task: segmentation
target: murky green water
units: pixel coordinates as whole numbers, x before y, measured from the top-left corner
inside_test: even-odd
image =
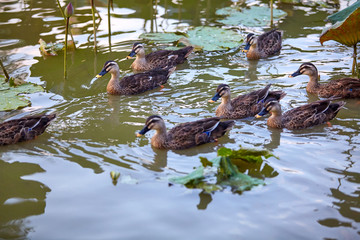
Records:
[[[332,41],[320,46],[319,38],[326,16],[346,7],[354,1],[331,2],[326,5],[310,2],[306,5],[276,4],[289,15],[275,25],[284,32],[283,50],[280,55],[265,60],[248,62],[238,48],[227,52],[196,53],[172,75],[164,89],[158,89],[135,96],[109,96],[106,92],[107,76],[90,85],[91,80],[101,69],[105,61],[112,59],[117,61],[123,74],[130,73],[131,60],[124,60],[140,33],[154,31],[171,31],[185,27],[204,25],[221,26],[216,20],[215,10],[232,5],[232,1],[205,0],[159,1],[155,20],[151,1],[140,0],[132,1],[115,0],[111,21],[113,34],[110,49],[107,33],[107,0],[97,1],[96,5],[103,19],[99,25],[98,40],[99,52],[94,54],[92,37],[87,41],[92,31],[91,10],[87,1],[73,1],[76,16],[72,18],[73,33],[79,49],[69,56],[68,80],[63,80],[63,56],[44,58],[40,55],[38,40],[59,41],[64,38],[63,22],[55,1],[6,1],[0,2],[0,54],[11,75],[45,86],[46,93],[32,94],[32,107],[1,114],[3,119],[32,110],[42,109],[58,112],[58,117],[42,136],[33,141],[0,148],[0,238],[11,239],[238,239],[357,239],[360,235],[360,150],[360,120],[359,99],[346,101],[346,106],[332,122],[332,127],[323,125],[300,131],[276,130],[266,127],[266,118],[237,120],[234,128],[216,144],[209,144],[183,151],[164,151],[153,149],[150,145],[151,132],[142,138],[136,138],[135,133],[142,128],[146,118],[152,114],[161,114],[169,128],[179,123],[212,116],[217,105],[206,102],[213,95],[218,84],[226,83],[231,86],[233,96],[261,88],[271,82],[274,89],[283,89],[288,94],[281,103],[285,110],[317,99],[305,92],[308,77],[287,78],[302,62],[311,61],[318,67],[323,81],[350,75],[352,61],[351,50]],[[215,158],[217,149],[222,146],[236,149],[240,146],[270,150],[280,159],[268,158],[261,166],[245,167],[240,170],[252,176],[265,179],[266,185],[238,194],[227,190],[210,194],[176,185],[170,187],[166,178],[170,176],[187,174],[200,164],[199,157]],[[121,173],[119,182],[115,187],[108,174],[113,170]],[[242,6],[265,4],[260,1],[247,1]],[[148,45],[147,51],[158,49],[156,45]],[[252,28],[258,33],[268,29]],[[251,29],[236,29],[245,32]]]

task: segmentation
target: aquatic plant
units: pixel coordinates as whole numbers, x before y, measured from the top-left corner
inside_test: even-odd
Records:
[[[95,15],[96,10],[95,5],[95,4],[94,0],[89,1],[91,2],[92,17],[93,21],[93,27],[94,43],[94,49],[95,53],[97,50],[97,46],[96,41],[97,43],[96,36],[96,30]]]
[[[108,30],[109,42],[109,46],[111,52],[111,17],[110,12],[111,8],[113,11],[113,0],[108,0],[108,7],[107,5],[108,9]]]
[[[355,76],[358,70],[357,61],[357,43],[360,42],[360,20],[359,22],[360,14],[360,1],[357,1],[352,5],[336,13],[331,15],[326,19],[334,25],[332,25],[324,28],[320,36],[320,41],[322,45],[325,41],[332,40],[336,41],[349,47],[353,47],[353,57],[352,74]]]
[[[2,69],[4,74],[5,74],[5,82],[8,82],[10,78],[3,64],[1,58],[0,60],[0,65]]]
[[[244,161],[253,164],[261,164],[264,158],[275,156],[266,150],[259,150],[242,148],[238,150],[234,150],[226,148],[220,148],[218,151],[218,157],[211,160],[205,158],[201,158],[202,165],[197,168],[192,172],[184,176],[178,177],[173,177],[168,180],[172,183],[182,184],[189,188],[197,188],[202,189],[207,192],[213,192],[218,190],[222,190],[227,187],[229,187],[236,192],[240,192],[251,189],[252,187],[265,184],[263,180],[251,177],[251,176],[241,173],[233,162],[234,161]]]
[[[74,11],[74,9],[71,2],[65,7],[65,9],[64,14],[66,18],[65,38],[64,58],[64,77],[66,80],[67,76],[67,52],[68,36],[69,20],[72,15],[73,15]]]

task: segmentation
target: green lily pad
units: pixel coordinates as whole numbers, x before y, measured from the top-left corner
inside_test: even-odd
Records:
[[[230,186],[233,191],[242,191],[249,190],[254,186],[265,184],[264,181],[239,172],[237,166],[233,163],[231,158],[238,159],[246,159],[246,161],[254,162],[258,163],[262,160],[262,156],[267,157],[274,156],[267,151],[261,150],[262,151],[251,149],[242,149],[234,151],[226,148],[221,148],[218,152],[219,157],[209,160],[205,158],[201,158],[201,163],[203,164],[187,175],[179,177],[174,177],[169,179],[170,182],[178,184],[182,184],[189,188],[197,188],[202,189],[207,192],[211,192],[223,189]]]
[[[175,43],[179,47],[190,45],[195,46],[195,50],[201,49],[205,51],[212,51],[227,50],[238,46],[242,43],[244,36],[234,31],[215,27],[204,26],[206,27],[196,27],[190,30],[186,33],[178,33],[180,32],[172,33],[144,33],[140,35],[140,38],[145,39],[151,42],[162,43]]]
[[[1,75],[0,76],[0,111],[4,111],[17,109],[23,107],[29,106],[31,103],[27,97],[21,95],[23,94],[27,94],[44,91],[44,90],[41,86],[30,83],[26,83],[16,86],[12,86],[7,82],[5,82],[5,77]]]
[[[327,27],[324,28],[320,36],[320,41],[322,45],[324,41],[333,40],[345,45],[349,47],[351,47],[358,43],[360,40],[360,6],[354,10],[345,20],[338,22],[331,26]]]
[[[344,21],[347,17],[357,9],[360,7],[360,1],[358,1],[356,2],[350,6],[344,9],[329,16],[328,16],[326,20],[331,22],[333,24],[337,23],[335,22],[340,22]]]
[[[216,11],[216,15],[225,15],[226,17],[217,21],[230,26],[240,26],[238,25],[249,27],[260,27],[269,26],[271,19],[271,11],[269,7],[259,6],[251,6],[250,8],[228,7],[223,8]],[[286,16],[287,14],[285,11],[278,9],[273,8],[273,17],[274,21],[278,20]]]

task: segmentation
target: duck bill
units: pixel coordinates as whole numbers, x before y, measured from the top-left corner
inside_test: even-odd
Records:
[[[208,101],[208,102],[212,103],[217,101],[220,97],[219,93],[216,93],[213,98]]]
[[[265,115],[269,113],[264,107],[259,113],[255,115],[256,118],[260,118]]]
[[[102,69],[102,71],[96,75],[96,78],[100,78],[106,74],[107,73],[106,69]]]
[[[290,75],[289,76],[290,78],[295,77],[303,74],[299,71],[301,70],[297,70],[297,71],[293,73]]]
[[[251,46],[249,42],[248,42],[245,46],[243,50],[242,51],[242,52],[247,53],[249,51],[250,47]]]
[[[142,130],[137,133],[136,136],[139,137],[143,135],[150,130],[146,125]]]
[[[132,59],[136,54],[134,50],[132,50],[128,56],[125,58],[129,59]]]

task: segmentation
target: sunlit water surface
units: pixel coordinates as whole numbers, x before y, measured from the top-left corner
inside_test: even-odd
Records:
[[[305,5],[277,4],[277,8],[286,11],[288,15],[275,25],[284,32],[283,49],[280,55],[258,61],[246,61],[240,47],[226,52],[204,52],[192,54],[187,62],[178,67],[163,89],[157,89],[135,96],[109,96],[105,90],[109,75],[92,83],[93,77],[100,71],[105,61],[112,59],[118,62],[123,75],[130,73],[131,60],[124,59],[142,32],[181,30],[189,26],[210,25],[218,27],[216,9],[229,6],[234,2],[213,0],[159,1],[156,12],[150,0],[125,1],[115,0],[111,18],[112,38],[108,38],[106,1],[96,1],[97,8],[102,18],[98,28],[98,52],[94,54],[91,12],[88,1],[74,1],[75,15],[71,20],[74,35],[78,49],[69,56],[68,80],[63,80],[63,56],[43,58],[39,51],[38,38],[53,42],[64,40],[63,22],[55,1],[1,1],[0,6],[0,51],[4,64],[12,76],[43,85],[47,92],[31,95],[32,106],[18,111],[1,113],[1,119],[23,116],[29,111],[55,111],[59,115],[43,135],[32,141],[0,148],[0,238],[11,239],[327,239],[358,239],[360,235],[360,136],[360,100],[346,100],[346,106],[331,123],[297,131],[275,130],[267,127],[266,118],[237,120],[234,128],[218,142],[182,151],[167,151],[153,149],[150,144],[151,132],[141,139],[135,137],[149,115],[156,114],[162,115],[169,129],[179,123],[213,116],[218,103],[210,104],[206,101],[212,97],[218,84],[227,82],[231,87],[233,96],[261,88],[272,82],[272,89],[282,89],[288,94],[282,101],[283,111],[318,99],[306,93],[307,76],[288,78],[303,62],[310,61],[318,67],[322,82],[350,75],[352,63],[352,50],[334,42],[319,43],[319,36],[328,15],[346,7],[354,1],[336,1],[320,5],[310,1]],[[235,149],[246,147],[271,150],[276,157],[266,159],[260,166],[239,169],[252,176],[264,179],[266,184],[241,193],[234,193],[229,189],[211,194],[177,185],[168,186],[168,177],[185,175],[200,165],[199,157],[215,158],[217,149],[223,146]],[[262,32],[270,28],[234,28],[244,35],[250,31]],[[118,184],[114,186],[109,175],[110,171],[117,171],[121,174]],[[246,1],[242,6],[266,4],[260,1]],[[147,43],[147,52],[162,47]]]

